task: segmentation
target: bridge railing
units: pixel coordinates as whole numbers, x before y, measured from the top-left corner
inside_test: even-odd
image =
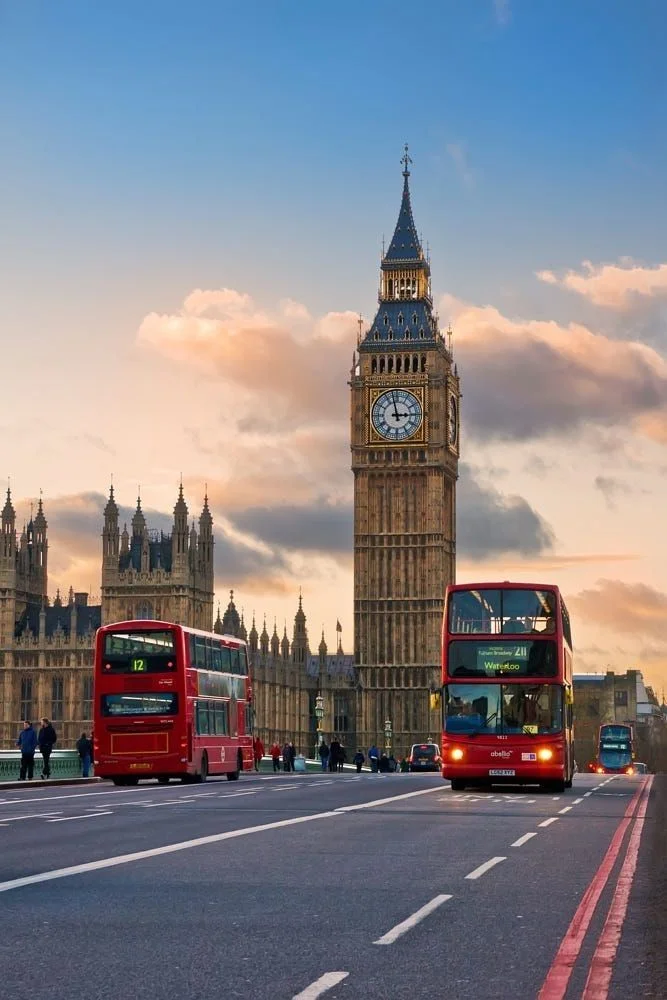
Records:
[[[82,776],[80,756],[76,750],[54,750],[51,755],[50,762],[51,778],[73,778]],[[19,776],[21,757],[18,749],[14,751],[0,751],[0,781],[17,780]],[[43,763],[41,755],[38,751],[35,755],[34,772],[34,777],[39,778],[41,774]],[[93,777],[93,768],[91,763],[89,775]]]

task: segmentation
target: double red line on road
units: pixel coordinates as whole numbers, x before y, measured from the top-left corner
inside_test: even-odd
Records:
[[[602,862],[585,892],[565,935],[538,995],[538,1000],[563,1000],[566,994],[570,978],[601,895],[619,856],[628,828],[634,822],[625,857],[615,888],[608,915],[593,956],[582,1000],[607,1000],[610,981],[637,863],[640,842],[653,776],[650,776],[640,785],[627,808]]]

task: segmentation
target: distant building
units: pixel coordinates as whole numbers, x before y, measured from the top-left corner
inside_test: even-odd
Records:
[[[581,674],[574,674],[574,716],[575,756],[581,770],[596,756],[599,726],[615,722],[634,725],[636,740],[636,758],[653,766],[655,758],[661,753],[667,729],[662,710],[652,689],[645,685],[642,673],[637,670],[628,670],[624,675],[613,672]]]

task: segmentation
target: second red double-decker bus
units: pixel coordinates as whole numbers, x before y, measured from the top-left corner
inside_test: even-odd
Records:
[[[140,778],[155,778],[163,784],[175,777],[185,781],[205,781],[208,775],[225,774],[231,781],[253,766],[252,737],[252,702],[246,643],[234,637],[208,633],[171,623],[146,620],[106,624],[97,631],[94,670],[94,773],[119,785],[136,784]]]
[[[512,583],[507,582],[452,585],[447,590],[442,634],[443,712],[442,774],[457,791],[470,784],[533,783],[558,791],[571,786],[574,770],[573,733],[572,641],[569,615],[556,585]]]

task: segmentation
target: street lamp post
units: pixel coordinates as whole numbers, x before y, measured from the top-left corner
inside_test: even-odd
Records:
[[[384,725],[385,746],[385,750],[387,757],[391,756],[393,732],[392,729],[392,724],[390,719],[386,719]]]
[[[315,709],[315,714],[317,722],[317,742],[315,756],[316,760],[320,759],[319,752],[322,741],[322,722],[324,715],[324,709],[323,698],[320,693],[316,696]]]

